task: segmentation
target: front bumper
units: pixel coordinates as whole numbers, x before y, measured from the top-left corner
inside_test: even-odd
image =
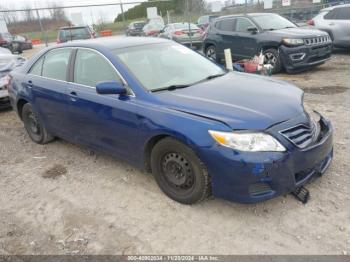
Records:
[[[279,50],[283,65],[287,72],[303,71],[311,67],[319,65],[325,62],[330,59],[332,51],[332,43],[328,43],[324,44],[310,46],[288,47],[282,45]]]
[[[204,149],[200,154],[201,159],[205,162],[212,180],[212,191],[214,196],[220,198],[236,202],[245,203],[254,203],[270,199],[278,196],[287,194],[293,191],[297,188],[305,184],[314,178],[323,174],[329,166],[333,157],[333,143],[332,139],[333,130],[330,122],[322,118],[327,128],[327,132],[323,133],[319,142],[311,145],[304,149],[300,149],[295,146],[279,133],[279,131],[300,123],[301,117],[297,118],[275,126],[266,131],[272,134],[288,149],[284,152],[238,152],[234,150],[217,145],[211,148]]]

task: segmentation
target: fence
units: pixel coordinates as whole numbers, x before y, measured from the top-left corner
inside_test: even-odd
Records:
[[[24,35],[38,43],[45,43],[55,41],[57,36],[57,32],[60,27],[75,24],[81,24],[90,25],[102,36],[106,36],[120,34],[124,34],[126,28],[130,22],[141,20],[147,21],[147,8],[151,6],[158,6],[158,12],[163,18],[165,23],[172,22],[191,22],[196,23],[199,17],[203,15],[213,14],[217,16],[249,12],[271,12],[280,14],[295,22],[300,23],[304,22],[313,17],[322,9],[329,6],[344,3],[350,3],[350,0],[338,1],[324,0],[320,3],[316,4],[312,3],[312,0],[291,0],[291,5],[287,7],[282,6],[282,0],[274,1],[272,9],[264,9],[264,4],[261,0],[257,1],[249,0],[246,4],[234,5],[227,5],[218,12],[212,12],[210,6],[204,7],[201,0],[155,0],[146,3],[140,0],[124,2],[119,0],[119,2],[108,4],[100,4],[65,6],[53,6],[27,9],[5,10],[0,8],[0,17],[2,14],[7,22],[9,31],[14,34]]]

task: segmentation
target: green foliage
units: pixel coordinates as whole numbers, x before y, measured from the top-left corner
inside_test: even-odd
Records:
[[[130,20],[134,19],[147,17],[147,8],[150,7],[157,7],[158,11],[158,13],[163,15],[164,16],[165,16],[167,11],[172,11],[176,13],[177,14],[182,14],[184,9],[185,4],[185,0],[172,0],[165,2],[155,2],[151,0],[148,0],[148,2],[145,2],[131,8],[127,10],[124,14],[126,20]],[[115,20],[114,21],[114,22],[118,22],[123,21],[123,17],[120,13]]]

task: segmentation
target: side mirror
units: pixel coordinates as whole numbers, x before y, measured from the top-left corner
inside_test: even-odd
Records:
[[[103,82],[98,82],[96,85],[96,92],[99,94],[116,94],[123,95],[127,93],[127,91],[123,83],[116,81],[101,81]]]
[[[253,33],[251,34],[256,34],[258,31],[259,30],[255,27],[250,27],[246,29],[248,30],[246,31]]]

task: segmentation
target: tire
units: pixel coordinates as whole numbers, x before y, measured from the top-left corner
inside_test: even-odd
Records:
[[[268,49],[263,52],[264,58],[264,64],[270,64],[273,66],[272,71],[273,75],[274,74],[281,72],[282,68],[282,63],[278,50],[271,48],[273,49]]]
[[[213,45],[208,46],[205,50],[205,54],[207,58],[208,56],[208,58],[214,60],[212,61],[218,62],[217,52],[216,51],[216,47]]]
[[[29,103],[28,103],[23,106],[22,111],[22,119],[26,130],[28,134],[32,141],[38,144],[45,144],[53,140],[55,138],[49,134],[38,117],[37,116],[32,107]]]
[[[167,196],[176,201],[183,204],[192,204],[197,203],[207,198],[211,192],[211,186],[210,179],[206,167],[191,149],[173,138],[165,138],[157,143],[152,150],[151,159],[151,164],[152,172],[159,187]]]

